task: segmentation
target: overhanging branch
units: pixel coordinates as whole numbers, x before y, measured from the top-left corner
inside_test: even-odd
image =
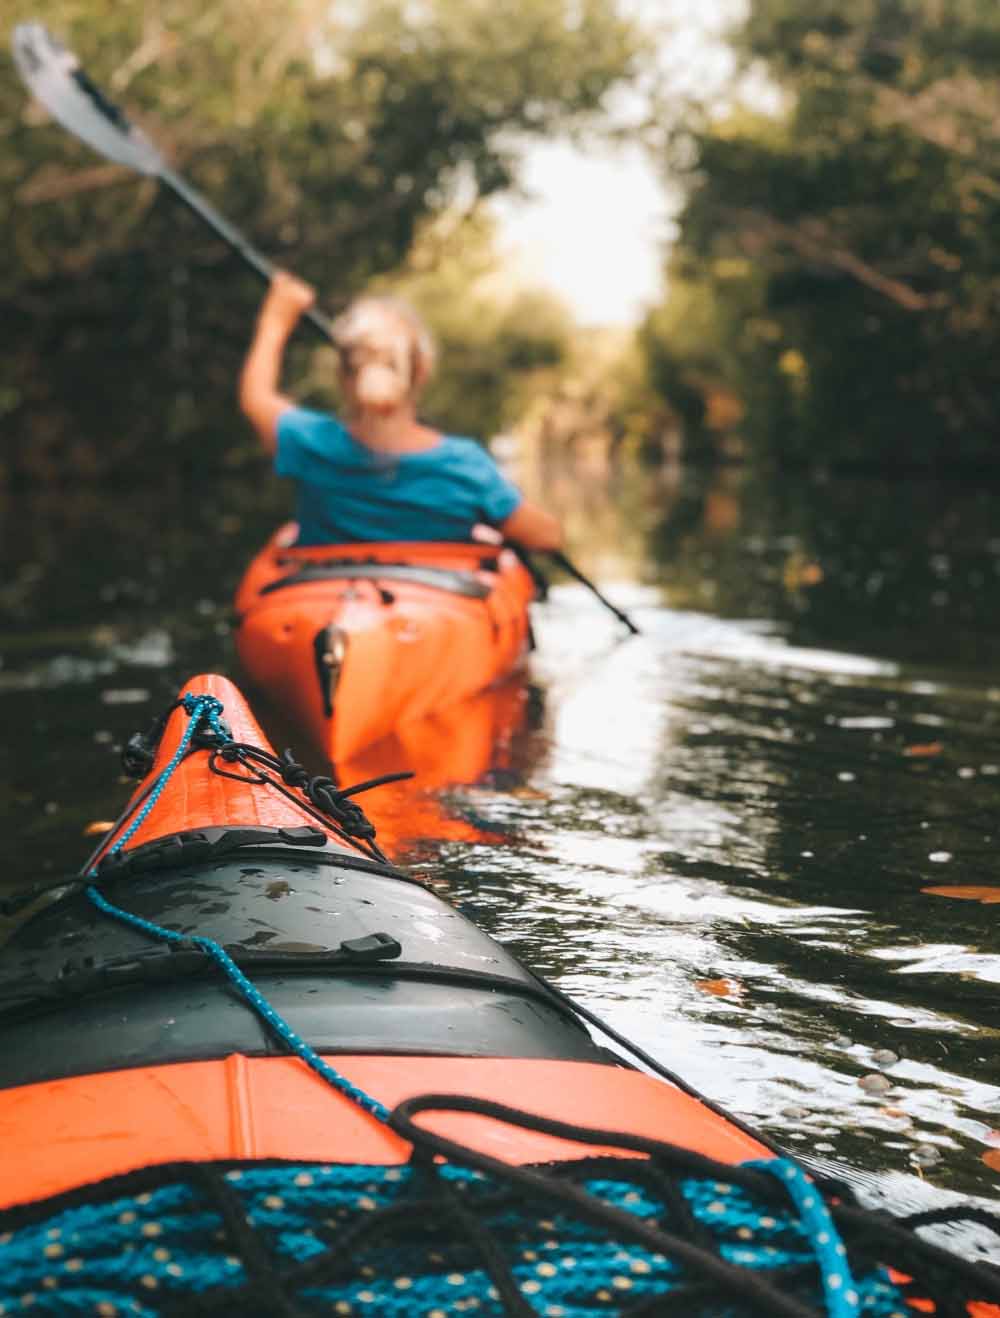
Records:
[[[772,245],[784,244],[812,262],[839,270],[908,311],[921,312],[946,305],[949,300],[944,293],[923,294],[899,279],[886,275],[848,249],[836,244],[825,226],[817,225],[808,230],[783,223],[765,212],[754,210],[741,210],[730,213],[739,225],[753,232]]]

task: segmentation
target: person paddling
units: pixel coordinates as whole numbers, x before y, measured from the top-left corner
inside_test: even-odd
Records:
[[[500,471],[485,449],[472,439],[443,434],[417,419],[417,401],[434,368],[434,345],[426,327],[408,306],[389,298],[365,296],[352,303],[334,323],[334,340],[340,355],[340,377],[345,406],[343,421],[328,413],[301,408],[279,388],[286,343],[299,320],[315,303],[315,290],[287,272],[277,272],[265,296],[240,378],[239,401],[279,474],[297,482],[298,545],[380,540],[454,541],[471,539],[475,525],[495,526],[504,537],[528,549],[558,550],[563,542],[559,520],[526,499]]]

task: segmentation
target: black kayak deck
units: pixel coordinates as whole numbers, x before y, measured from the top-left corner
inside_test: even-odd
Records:
[[[251,843],[230,854],[184,862],[184,847],[159,846],[155,869],[136,869],[137,855],[102,878],[101,890],[110,903],[189,938],[195,934],[216,940],[299,1035],[318,1052],[525,1057],[606,1062],[613,1060],[564,1005],[508,952],[431,889],[404,877],[352,862],[341,853]],[[0,1088],[123,1068],[219,1058],[234,1052],[260,1056],[286,1052],[203,952],[193,943],[165,944],[102,913],[78,890],[27,920],[4,947],[0,963]],[[163,861],[174,852],[180,863]]]

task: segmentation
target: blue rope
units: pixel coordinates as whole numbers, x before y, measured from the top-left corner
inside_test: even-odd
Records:
[[[333,1068],[303,1040],[243,973],[221,945],[212,939],[199,935],[189,938],[131,913],[111,903],[91,883],[86,890],[88,898],[100,912],[158,940],[171,943],[192,942],[203,950],[215,961],[250,1008],[284,1041],[291,1051],[334,1088],[382,1123],[388,1122],[389,1111],[381,1102],[366,1093]],[[191,719],[175,752],[137,816],[109,850],[110,855],[117,854],[136,832],[155,806],[170,778],[187,753],[191,741],[203,719],[223,743],[231,739],[219,719],[224,707],[215,697],[187,693],[180,703]],[[87,877],[95,877],[98,871],[94,866]]]
[[[208,722],[211,729],[224,741],[229,739],[219,720],[223,707],[220,701],[213,697],[205,695],[197,696],[189,693],[184,695],[180,703],[189,715],[189,723],[172,758],[161,774],[154,788],[140,811],[124,833],[109,850],[108,855],[118,854],[136,832],[158,802],[171,776],[187,753],[191,741],[202,719]]]
[[[445,1218],[432,1241],[420,1216],[399,1212],[410,1198],[424,1199],[427,1182],[414,1167],[303,1164],[235,1167],[222,1173],[274,1268],[281,1273],[337,1249],[337,1237],[383,1209],[395,1213],[394,1229],[346,1252],[347,1275],[292,1284],[308,1312],[374,1314],[381,1318],[406,1318],[439,1310],[453,1316],[469,1310],[494,1318],[506,1312],[485,1269],[460,1234],[449,1233]],[[176,1312],[186,1297],[254,1285],[234,1238],[227,1236],[216,1198],[174,1168],[162,1184],[63,1207],[1,1235],[0,1303],[11,1313],[99,1313],[102,1305],[155,1318],[165,1301]],[[666,1297],[698,1278],[688,1267],[531,1197],[490,1205],[500,1185],[471,1170],[446,1165],[439,1170],[493,1237],[532,1313],[597,1318]],[[732,1185],[688,1177],[678,1184],[684,1200],[724,1257],[779,1285],[783,1268],[800,1270],[814,1258],[799,1222]],[[619,1179],[584,1179],[582,1189],[645,1222],[674,1219],[661,1198],[641,1183],[629,1180],[625,1166]],[[863,1318],[892,1318],[909,1311],[904,1294],[874,1262],[856,1284]],[[719,1296],[712,1313],[747,1314],[739,1296]],[[814,1280],[799,1276],[792,1293],[808,1304],[819,1298]],[[689,1303],[677,1295],[677,1313]]]
[[[799,1212],[802,1225],[817,1255],[828,1311],[831,1318],[857,1318],[860,1313],[860,1292],[848,1266],[847,1253],[825,1201],[812,1180],[800,1166],[788,1159],[761,1159],[743,1164],[778,1178],[788,1191]]]

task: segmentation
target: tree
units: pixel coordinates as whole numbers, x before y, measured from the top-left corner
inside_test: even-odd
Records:
[[[701,359],[747,400],[749,432],[757,448],[785,461],[928,463],[994,461],[1000,366],[994,346],[1000,324],[1000,252],[994,238],[1000,213],[1000,97],[994,83],[995,58],[1000,46],[1000,14],[982,0],[809,0],[757,0],[735,42],[745,61],[763,62],[784,103],[774,116],[744,111],[705,120],[690,133],[694,163],[673,274],[710,312],[705,338],[694,349],[650,329],[657,349],[681,378]]]
[[[461,202],[468,207],[513,182],[518,139],[568,126],[600,122],[605,93],[633,70],[643,51],[638,30],[617,16],[611,0],[516,0],[515,13],[488,0],[374,0],[349,10],[318,0],[264,0],[250,7],[231,0],[155,0],[151,4],[111,6],[83,22],[74,0],[56,0],[46,18],[181,169],[263,248],[318,283],[331,310],[369,280],[399,267],[424,220]],[[51,479],[239,459],[231,443],[234,380],[258,289],[226,249],[155,187],[97,159],[27,104],[7,61],[0,89],[0,216],[12,248],[0,272],[0,309],[9,338],[0,366],[0,407],[8,440],[1,460],[8,476]],[[14,0],[6,12],[12,23],[29,16],[30,0]]]

